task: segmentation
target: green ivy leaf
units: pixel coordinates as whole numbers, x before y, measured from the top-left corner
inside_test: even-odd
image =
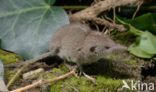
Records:
[[[156,56],[156,36],[147,31],[143,32],[142,32],[140,36],[138,36],[138,38],[135,43],[132,44],[128,49],[130,52],[131,53],[139,57],[146,58],[150,58],[154,56],[155,54]]]
[[[141,36],[140,44],[139,45],[142,50],[143,51],[149,54],[154,55],[156,54],[156,36],[155,36],[149,32],[147,31],[145,31]]]
[[[147,30],[152,33],[155,34],[156,34],[156,13],[148,13],[146,14],[145,14],[135,18],[136,19],[127,19],[121,18],[123,21],[129,24],[130,24],[136,28],[143,31],[147,31]]]
[[[116,17],[116,20],[121,23],[130,28],[128,30],[134,34],[134,35],[139,36],[142,34],[142,31],[134,27],[130,24],[126,22],[123,20],[120,19],[122,18]]]
[[[146,26],[143,25],[155,25],[153,24],[149,24],[151,23],[155,23],[153,22],[148,23],[144,22],[148,20],[146,19],[147,15],[149,17],[152,15],[150,14],[146,14],[142,16],[133,21],[134,20],[128,20],[130,23],[127,22],[127,20],[122,20],[118,18],[117,19],[119,22],[129,27],[129,31],[133,33],[133,34],[137,36],[137,38],[135,42],[131,45],[130,45],[128,49],[130,53],[131,53],[139,57],[144,58],[150,58],[156,55],[156,36],[151,33],[148,31],[142,31],[141,28],[140,29],[139,29],[135,27],[133,27],[135,26],[140,27],[137,25],[139,25],[142,26],[139,24],[138,24],[139,22],[142,23],[140,22],[144,23],[142,24],[143,27],[142,28]],[[135,25],[134,25],[135,23],[136,22],[137,24]],[[154,19],[151,21],[155,21]],[[132,23],[134,26],[131,25]],[[147,20],[142,20],[145,19]],[[152,30],[151,32],[153,32]]]
[[[37,56],[41,54],[46,52],[48,49],[48,43],[54,31],[55,32],[61,26],[69,23],[69,20],[67,15],[64,10],[58,7],[52,7],[51,8],[50,3],[45,2],[45,0],[0,0],[0,30],[1,48],[11,51],[12,51],[20,55],[26,59],[29,59]],[[54,3],[55,0],[50,0],[49,2]]]
[[[46,3],[50,5],[53,5],[54,4],[56,0],[45,0]]]
[[[147,32],[143,32],[141,36],[139,36],[136,42],[129,46],[128,50],[131,51],[129,52],[139,57],[146,58],[150,58],[154,56],[155,54],[156,56],[156,36],[152,35],[150,32],[146,31]]]
[[[152,54],[149,54],[144,51],[140,48],[141,47],[135,44],[131,44],[133,45],[130,45],[128,49],[130,53],[131,53],[136,56],[144,58],[150,58],[155,55]]]

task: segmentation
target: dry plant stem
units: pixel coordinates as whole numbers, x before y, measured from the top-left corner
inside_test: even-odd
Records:
[[[113,8],[113,24],[115,24],[115,20],[116,14],[116,10],[117,9]]]
[[[103,0],[105,1],[100,1],[97,3],[81,11],[76,13],[69,17],[71,17],[71,20],[76,21],[85,20],[89,20],[95,21],[93,20],[92,19],[92,18],[96,18],[98,15],[104,11],[109,10],[116,7],[121,6],[127,5],[130,4],[134,4],[140,1],[141,0]],[[118,29],[119,28],[122,26],[120,25],[115,24],[113,25],[109,22],[105,20],[102,21],[105,22],[100,24],[102,24],[116,29],[116,28],[119,30],[124,31],[123,29],[125,28]],[[98,23],[100,22],[94,21],[97,23]],[[108,23],[107,25],[105,24]]]
[[[125,31],[126,30],[124,26],[122,25],[117,25],[106,20],[99,18],[95,17],[91,19],[87,19],[93,21],[98,24],[107,26],[108,27],[115,28],[113,29],[118,29],[120,31]]]
[[[19,76],[21,73],[25,68],[25,66],[23,66],[23,67],[19,69],[15,75],[11,78],[11,81],[10,79],[7,85],[8,88],[12,85]]]
[[[113,22],[113,20],[106,15],[105,15],[101,18],[104,19],[105,19],[111,22]]]
[[[136,15],[144,1],[142,1],[144,0],[140,1],[135,12],[134,13],[132,17],[132,19],[134,19]]]
[[[43,68],[39,68],[25,73],[22,75],[22,76],[24,80],[28,79],[32,79],[38,77],[42,72],[43,74],[44,70]]]
[[[138,2],[141,0],[103,0],[105,1],[100,1],[92,6],[83,10],[72,15],[71,18],[78,20],[89,18],[97,17],[98,15],[104,11],[108,10],[115,7],[122,6],[130,4],[133,4]]]
[[[41,55],[36,58],[28,60],[25,61],[21,63],[23,65],[12,78],[8,83],[7,85],[8,89],[12,83],[13,84],[17,78],[21,75],[22,71],[28,67],[30,65],[36,62],[45,58],[53,55],[53,53],[52,52],[49,52],[45,53]]]
[[[49,57],[49,56],[53,56],[56,55],[52,52],[49,52],[45,53],[35,58],[28,60],[24,61],[23,64],[25,65],[29,65],[43,59]]]
[[[49,83],[58,81],[66,78],[72,75],[74,75],[75,71],[75,69],[65,74],[55,78],[47,80],[39,80],[31,84],[24,87],[22,87],[18,89],[11,91],[9,92],[22,92],[30,89],[41,85],[48,84]]]
[[[83,72],[83,75],[94,84],[96,85],[97,84],[95,79],[92,77]]]

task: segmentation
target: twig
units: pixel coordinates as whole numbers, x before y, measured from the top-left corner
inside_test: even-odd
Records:
[[[105,19],[111,22],[113,22],[113,20],[106,15],[102,16],[102,19]]]
[[[124,26],[122,25],[118,25],[110,22],[106,20],[100,18],[94,17],[95,18],[87,19],[93,21],[98,24],[100,25],[104,25],[108,27],[115,28],[113,29],[118,29],[120,31],[125,31],[126,30]]]
[[[54,54],[55,53],[50,52],[46,52],[48,53],[45,53],[33,59],[27,60],[23,62],[19,63],[24,66],[21,67],[23,68],[20,68],[17,72],[8,83],[7,86],[7,87],[11,87],[9,86],[14,83],[17,78],[21,75],[22,71],[30,65],[38,61],[50,56]]]
[[[40,76],[38,75],[44,72],[44,69],[42,68],[38,68],[38,69],[27,72],[23,74],[23,78],[24,80],[28,79],[32,79],[38,77],[36,76]]]
[[[93,5],[92,6],[85,9],[72,15],[71,18],[77,20],[82,20],[87,18],[88,19],[89,18],[96,17],[101,13],[104,11],[108,10],[114,7],[126,5],[136,3],[140,1],[138,0],[103,0],[105,1],[100,1],[97,3]]]
[[[15,90],[9,92],[22,92],[30,89],[38,86],[46,84],[60,80],[64,79],[72,75],[74,75],[75,71],[76,70],[73,70],[65,74],[55,78],[48,80],[43,81],[45,80],[39,80],[31,84],[24,87],[19,88]]]
[[[97,18],[96,21],[91,18],[96,18],[97,16],[104,11],[109,10],[116,7],[121,6],[127,5],[130,4],[134,4],[140,1],[138,0],[103,0],[105,1],[100,1],[89,7],[85,9],[70,16],[70,19],[73,21],[79,21],[88,20],[92,20],[96,22],[96,23],[100,23],[99,22],[99,21],[97,22]],[[102,23],[101,19],[100,22],[101,20],[100,24],[111,27],[117,29],[121,31],[123,31],[123,29],[125,30],[122,25],[122,29],[121,27],[120,29],[121,25],[113,24],[112,26],[112,23],[108,22],[109,21],[103,19],[103,22],[105,23]]]
[[[45,53],[41,55],[38,56],[38,57],[28,60],[24,61],[23,64],[28,65],[29,65],[43,59],[49,57],[50,56],[54,56],[56,54],[53,52],[49,52]]]
[[[113,9],[113,24],[115,24],[116,13],[116,9],[114,7]]]
[[[96,85],[97,84],[95,79],[92,77],[83,72],[83,75],[89,80]]]
[[[97,31],[100,32],[100,30],[97,24],[93,23],[93,25],[95,25]]]
[[[143,0],[139,2],[137,3],[139,3],[136,10],[133,15],[132,18],[133,19],[134,19],[136,15],[144,1]]]
[[[11,78],[7,85],[8,88],[12,85],[19,76],[21,73],[25,68],[25,66],[23,66],[23,67],[19,69],[15,75]]]

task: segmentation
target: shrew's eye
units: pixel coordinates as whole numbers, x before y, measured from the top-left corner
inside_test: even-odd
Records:
[[[95,51],[96,47],[97,46],[94,46],[90,48],[90,51],[93,52]]]
[[[106,50],[107,49],[111,48],[109,46],[105,46]]]

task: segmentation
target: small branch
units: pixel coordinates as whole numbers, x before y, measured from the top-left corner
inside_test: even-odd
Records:
[[[41,55],[38,56],[38,57],[28,60],[24,61],[23,64],[28,65],[32,64],[38,61],[48,57],[50,56],[54,56],[56,54],[52,52],[48,52],[46,53],[45,53]]]
[[[28,79],[32,79],[38,77],[39,75],[40,74],[44,72],[44,69],[42,68],[38,68],[40,69],[33,70],[23,74],[23,78],[24,80]]]
[[[110,22],[104,19],[93,17],[95,18],[87,19],[93,21],[98,24],[100,25],[104,25],[108,27],[110,27],[116,29],[120,31],[125,31],[126,30],[124,26],[122,25],[117,24],[113,23]]]
[[[50,56],[54,55],[54,53],[50,52],[46,52],[48,53],[45,53],[35,58],[28,60],[27,60],[23,62],[19,63],[19,65],[23,65],[12,78],[9,82],[8,81],[7,87],[10,87],[12,83],[13,84],[17,78],[21,75],[22,71],[28,67],[30,65],[38,61]]]
[[[132,19],[134,19],[136,15],[144,1],[143,0],[139,2],[138,1],[138,5],[137,8],[132,17]]]
[[[18,89],[11,91],[9,92],[22,92],[30,89],[38,86],[46,84],[57,81],[64,79],[72,75],[74,75],[75,71],[76,70],[73,70],[65,74],[55,78],[48,80],[43,81],[45,80],[38,80],[38,81],[24,87],[22,87]]]
[[[20,75],[21,73],[25,68],[25,66],[23,66],[23,67],[19,69],[15,75],[10,79],[7,85],[8,88],[11,86]]]
[[[95,17],[96,17],[101,13],[104,11],[109,10],[115,7],[122,6],[135,3],[139,2],[139,0],[103,0],[105,1],[100,1],[97,3],[81,11],[76,13],[71,16],[71,19],[76,20],[81,20],[90,18]]]
[[[116,9],[114,7],[113,9],[113,24],[115,24],[116,13]]]
[[[94,84],[97,85],[96,80],[92,77],[83,72],[83,75]]]
[[[106,26],[111,27],[115,29],[117,29],[121,31],[125,30],[125,29],[122,25],[118,25],[114,23],[111,23],[106,20],[102,19],[104,20],[102,20],[98,18],[96,18],[98,15],[104,11],[109,10],[116,7],[120,6],[124,6],[130,4],[134,4],[140,1],[141,0],[104,0],[100,1],[93,5],[85,9],[70,16],[71,21],[81,21],[85,20],[88,21],[86,20],[91,20],[99,24],[105,25]]]

